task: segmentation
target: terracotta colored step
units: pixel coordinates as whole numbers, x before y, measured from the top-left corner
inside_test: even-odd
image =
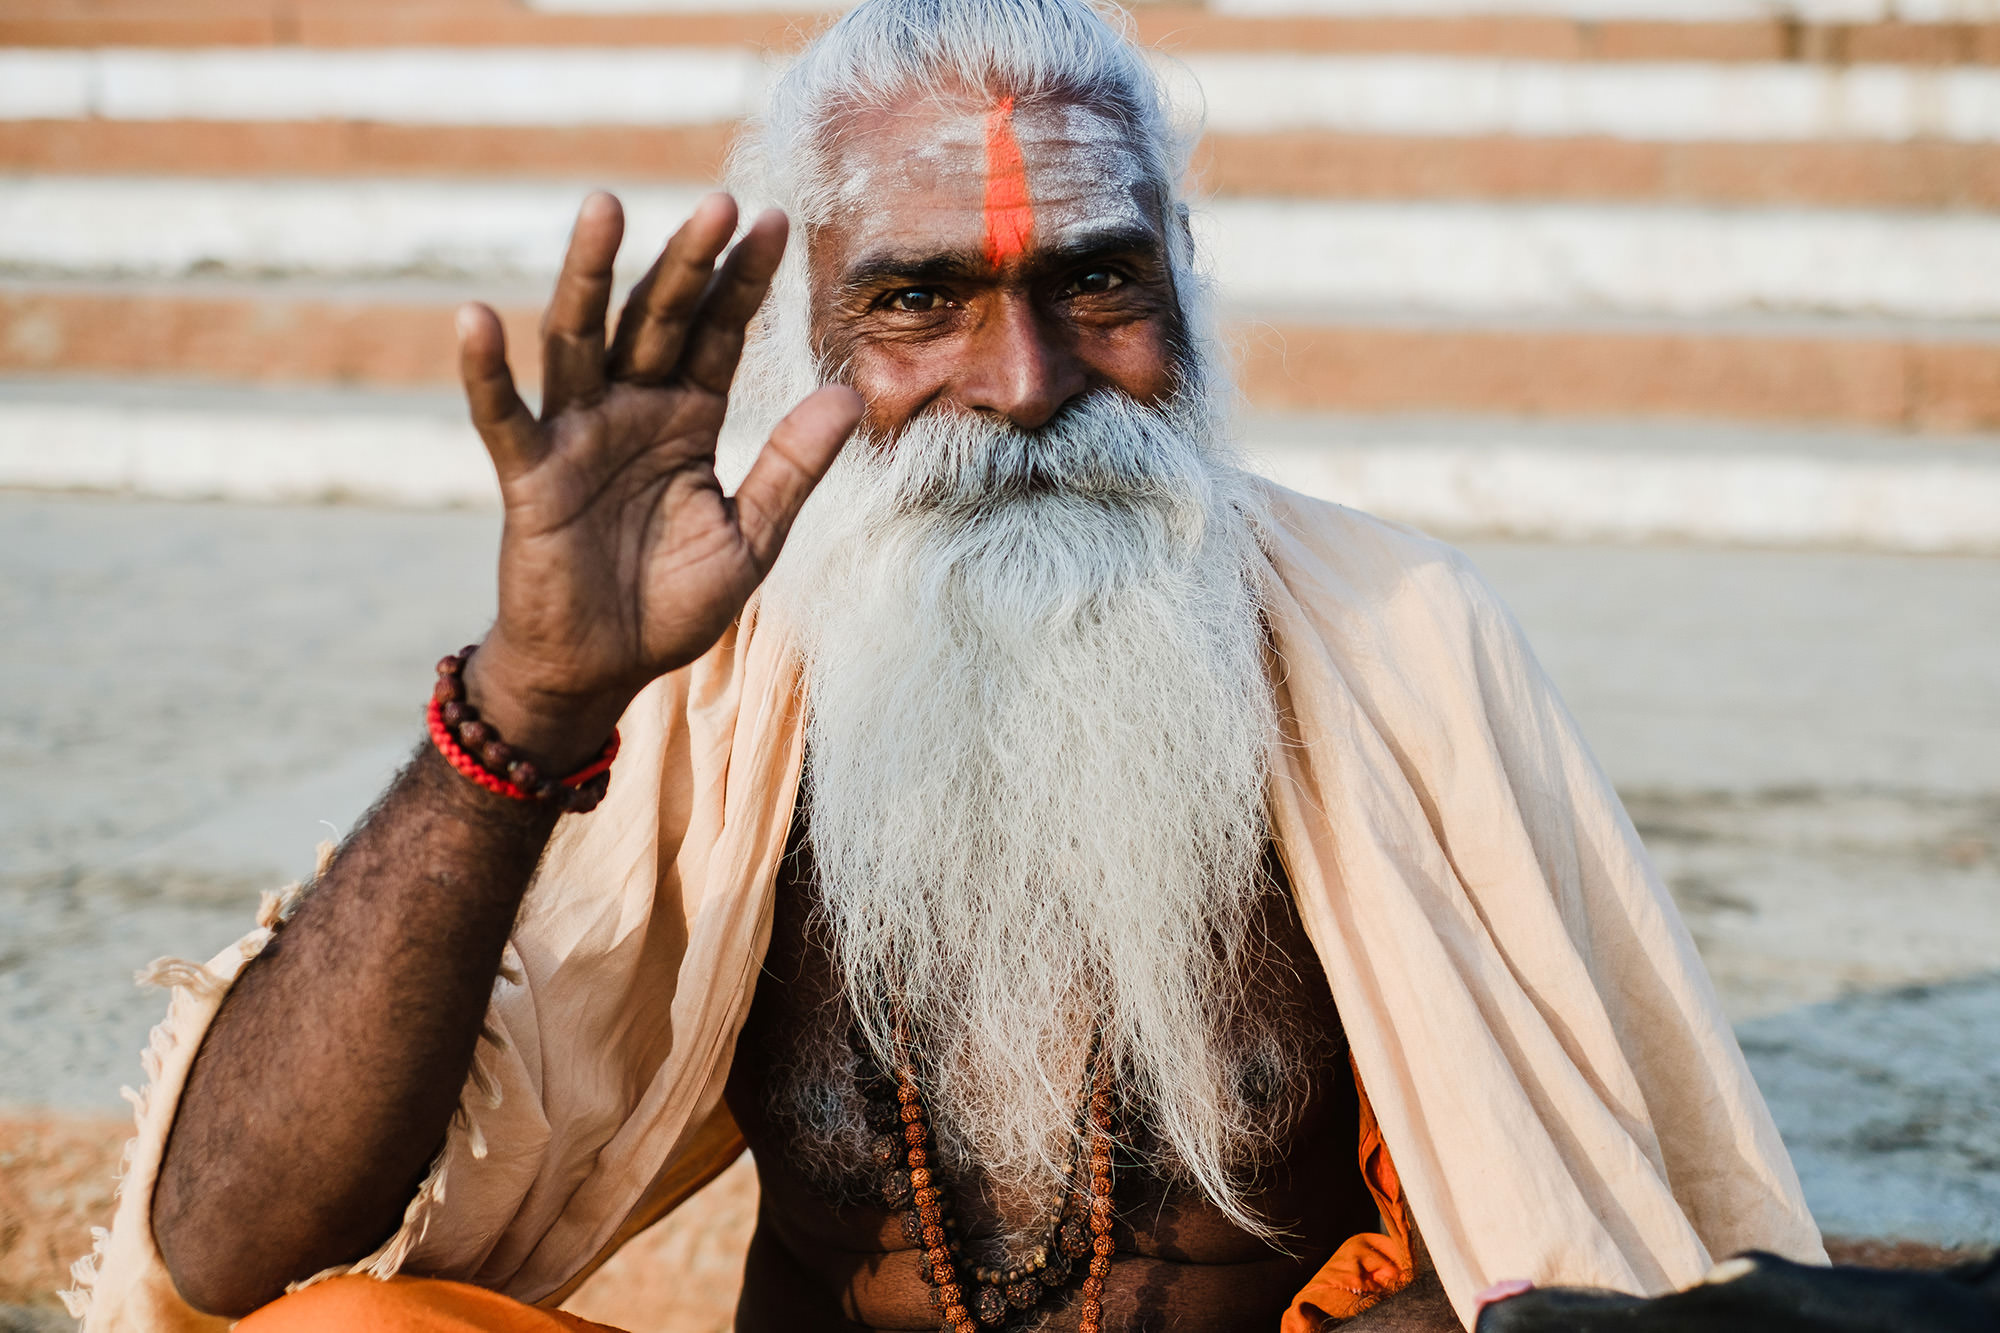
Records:
[[[1990,430],[2000,426],[2000,345],[1874,336],[1856,338],[1670,331],[1485,329],[1274,325],[1244,331],[1248,346],[1240,374],[1243,390],[1258,410],[1440,411],[1559,416],[1681,417],[1834,423],[1928,430]]]
[[[70,1265],[91,1250],[90,1227],[109,1225],[122,1146],[133,1130],[130,1116],[78,1115],[13,1108],[0,1115],[0,1306],[55,1307],[57,1291],[70,1286]]]
[[[1542,200],[2000,210],[2000,143],[1646,143],[1612,139],[1410,138],[1291,132],[1210,135],[1197,155],[1197,175],[1206,187],[1224,196],[1389,199]],[[278,174],[460,176],[508,175],[623,181],[717,181],[733,129],[726,125],[647,127],[514,127],[416,126],[344,121],[248,122],[42,120],[0,122],[0,170],[215,175]]]
[[[1220,195],[1392,199],[1556,200],[1734,205],[1859,206],[2000,209],[2000,144],[1925,142],[1664,143],[1607,138],[1412,138],[1285,130],[1275,133],[1210,135],[1197,158],[1202,180]]]
[[[169,7],[138,0],[0,0],[0,46],[94,47],[99,46],[199,47],[232,45],[393,46],[583,45],[587,46],[744,44],[782,49],[797,45],[797,33],[825,22],[825,13],[741,12],[614,15],[547,14],[507,0],[455,0],[451,3],[294,3],[290,0],[206,0]]]
[[[1173,49],[1349,53],[1487,54],[1536,59],[1958,63],[2000,63],[2000,23],[1808,23],[1783,20],[1670,22],[1637,20],[1591,21],[1551,15],[1475,15],[1459,17],[1250,16],[1217,14],[1192,5],[1146,6],[1134,15],[1141,38]],[[207,0],[167,7],[141,0],[0,0],[0,45],[38,46],[270,44],[355,45],[625,44],[742,42],[783,48],[828,19],[824,10],[630,14],[552,14],[501,0],[392,4],[382,0]]]
[[[732,125],[567,127],[416,126],[357,121],[214,122],[79,120],[0,121],[0,170],[73,173],[126,172],[220,176],[281,174],[422,176],[429,177],[512,175],[600,180],[703,181],[719,179]]]
[[[456,382],[456,356],[451,304],[435,301],[373,300],[160,290],[132,292],[16,289],[0,291],[0,371],[48,371],[177,376],[233,382],[292,382],[402,386]],[[540,312],[526,307],[502,310],[509,346],[517,365],[527,366]]]
[[[1947,431],[2000,429],[2000,345],[1873,332],[1852,336],[1655,329],[1510,329],[1309,322],[1239,323],[1230,338],[1242,351],[1241,382],[1257,411],[1441,411],[1556,416],[1651,416],[1833,423]],[[0,372],[179,376],[228,382],[289,382],[403,386],[453,382],[456,367],[449,303],[425,299],[341,298],[223,288],[158,288],[128,293],[98,289],[17,287],[0,291]],[[536,312],[525,304],[503,312],[518,365],[532,346]]]

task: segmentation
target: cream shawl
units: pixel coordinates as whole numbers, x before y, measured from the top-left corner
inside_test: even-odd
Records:
[[[1612,790],[1500,601],[1458,552],[1404,528],[1270,486],[1265,598],[1274,686],[1286,732],[1269,794],[1276,839],[1386,1140],[1447,1292],[1468,1323],[1480,1288],[1508,1276],[1654,1292],[1698,1281],[1714,1258],[1751,1246],[1822,1263],[1825,1257],[1790,1163],[1687,934]],[[515,929],[459,1115],[399,1234],[357,1269],[453,1276],[539,1303],[561,1298],[622,1243],[720,1170],[741,1148],[720,1096],[771,927],[772,893],[802,762],[801,688],[796,654],[753,606],[705,658],[646,689],[625,718],[625,748],[605,806],[561,824]],[[192,1056],[232,977],[269,937],[269,904],[256,931],[208,964],[156,968],[176,993],[155,1039],[114,1224],[77,1271],[90,1333],[222,1329],[181,1302],[153,1245],[148,1210],[159,1160]]]

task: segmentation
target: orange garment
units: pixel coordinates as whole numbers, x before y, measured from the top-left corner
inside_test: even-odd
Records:
[[[1349,1319],[1409,1285],[1414,1276],[1410,1221],[1400,1181],[1357,1069],[1353,1070],[1359,1106],[1358,1156],[1361,1174],[1374,1199],[1387,1233],[1358,1233],[1345,1241],[1298,1294],[1282,1318],[1280,1333],[1320,1333],[1329,1319]]]
[[[290,1294],[258,1310],[235,1326],[239,1333],[467,1333],[620,1333],[615,1329],[560,1311],[540,1309],[484,1288],[446,1280],[396,1277],[385,1280],[361,1276],[345,1276],[318,1283]]]

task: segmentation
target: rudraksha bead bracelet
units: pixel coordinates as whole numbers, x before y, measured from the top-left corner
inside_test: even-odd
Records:
[[[484,789],[507,798],[552,806],[566,813],[585,813],[597,807],[608,790],[610,769],[622,743],[616,728],[598,755],[580,770],[560,778],[543,776],[532,761],[515,753],[467,700],[462,672],[476,645],[439,660],[436,668],[438,679],[426,713],[430,739],[449,764],[460,774]]]

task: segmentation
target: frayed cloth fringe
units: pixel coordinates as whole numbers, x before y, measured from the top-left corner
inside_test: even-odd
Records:
[[[152,1029],[140,1059],[145,1083],[139,1089],[121,1088],[120,1094],[133,1108],[136,1131],[121,1153],[116,1198],[122,1203],[133,1162],[153,1104],[155,1085],[202,1008],[210,1010],[210,1018],[243,966],[258,956],[330,866],[336,851],[333,841],[319,843],[313,879],[261,894],[254,928],[237,943],[238,962],[229,976],[217,972],[211,965],[164,956],[133,975],[137,984],[170,991],[166,1017]],[[385,1279],[395,1276],[428,1233],[430,1219],[446,1197],[447,1150],[441,1150],[406,1209],[401,1226],[379,1249],[357,1262],[330,1268],[286,1288],[291,1292],[346,1273]],[[489,1022],[482,1024],[480,1043],[468,1079],[468,1087],[453,1117],[465,1130],[467,1148],[475,1160],[487,1157],[487,1138],[474,1108],[496,1109],[502,1104],[501,1086],[489,1067],[489,1051],[505,1050],[505,1037]],[[108,1228],[94,1227],[92,1250],[70,1266],[71,1288],[57,1293],[72,1318],[86,1320],[110,1234]],[[525,973],[511,940],[504,948],[495,987],[522,985]]]
[[[202,1000],[214,998],[226,991],[228,983],[201,963],[163,956],[134,974],[135,984],[144,987],[155,987],[172,990],[186,989]]]
[[[198,1009],[215,1009],[231,984],[231,978],[217,973],[210,965],[164,956],[133,975],[136,985],[169,990],[167,1013],[151,1030],[140,1060],[146,1083],[140,1088],[121,1087],[120,1094],[133,1108],[135,1132],[121,1151],[115,1200],[122,1205],[138,1143],[154,1104],[153,1090],[167,1062],[180,1046],[184,1029],[196,1018]],[[101,1262],[110,1238],[109,1228],[93,1227],[91,1251],[70,1266],[71,1287],[57,1293],[69,1314],[80,1321],[88,1317]],[[237,971],[260,953],[272,937],[273,928],[281,913],[296,902],[301,889],[296,884],[277,894],[266,894],[258,914],[257,927],[236,943]]]

